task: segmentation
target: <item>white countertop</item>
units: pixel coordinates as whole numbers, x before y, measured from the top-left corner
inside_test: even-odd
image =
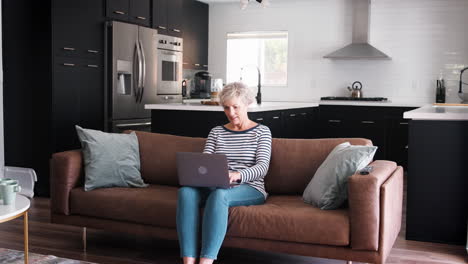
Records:
[[[146,104],[144,109],[159,110],[174,110],[197,111],[223,111],[222,106],[204,105],[195,101],[191,101],[183,103],[163,104]],[[316,103],[306,102],[302,103],[298,102],[263,102],[261,105],[253,104],[249,107],[249,112],[257,112],[279,110],[292,109],[301,108],[316,107],[320,104]]]
[[[468,106],[437,106],[430,104],[431,105],[426,105],[417,109],[410,111],[404,113],[404,118],[408,119],[419,120],[468,120]]]
[[[270,111],[309,107],[316,107],[320,105],[332,105],[365,106],[396,107],[422,107],[428,103],[415,102],[399,101],[390,100],[381,102],[369,101],[350,101],[342,100],[344,101],[336,100],[313,100],[309,102],[263,102],[261,106],[258,106],[254,104],[249,109],[250,112]],[[204,111],[222,111],[221,106],[202,105],[200,101],[210,99],[184,99],[184,103],[164,104],[149,104],[145,105],[145,109],[164,110],[181,110]]]
[[[317,102],[320,105],[339,105],[360,106],[370,106],[391,107],[419,107],[423,106],[428,103],[408,102],[402,102],[389,100],[387,101],[362,101],[332,100],[321,100]]]

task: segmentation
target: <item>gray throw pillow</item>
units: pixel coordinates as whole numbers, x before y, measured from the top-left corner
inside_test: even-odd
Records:
[[[76,130],[82,147],[85,169],[85,183],[84,190],[89,191],[97,188],[114,187],[146,187],[149,186],[142,181],[140,170],[140,161],[138,139],[134,132],[127,134],[107,133],[96,130],[86,129],[76,126]]]
[[[313,205],[321,209],[335,209],[341,206],[348,196],[347,186],[348,178],[355,173],[369,164],[372,160],[377,149],[377,146],[359,146],[351,145],[348,141],[335,147],[320,166],[306,188],[303,194],[303,198],[305,202]]]

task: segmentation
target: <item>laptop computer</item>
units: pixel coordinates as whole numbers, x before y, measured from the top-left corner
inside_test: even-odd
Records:
[[[230,188],[239,184],[230,184],[229,179],[229,175],[228,164],[226,155],[220,154],[212,154],[188,152],[178,152],[176,155],[177,169],[179,184],[183,186],[206,187],[211,187]]]

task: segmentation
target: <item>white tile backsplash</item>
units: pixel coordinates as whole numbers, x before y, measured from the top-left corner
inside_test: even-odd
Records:
[[[226,36],[227,32],[266,30],[289,30],[288,87],[266,87],[262,90],[264,100],[278,100],[307,101],[330,95],[348,95],[346,87],[356,80],[363,82],[363,91],[365,96],[382,96],[400,101],[433,102],[435,98],[435,81],[442,70],[447,88],[447,102],[460,102],[457,96],[458,86],[459,70],[468,64],[468,35],[465,30],[468,23],[468,0],[371,0],[371,8],[370,43],[390,56],[393,60],[358,60],[348,61],[324,59],[323,56],[351,42],[352,26],[351,0],[306,0],[272,1],[270,7],[265,8],[252,4],[245,10],[240,10],[238,4],[210,4],[209,47],[209,68],[215,78],[226,78]]]

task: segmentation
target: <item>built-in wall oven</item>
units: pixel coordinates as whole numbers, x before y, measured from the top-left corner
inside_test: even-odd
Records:
[[[158,62],[157,71],[158,69],[157,78],[157,103],[177,103],[182,102],[182,86],[183,42],[182,38],[180,38],[164,35],[158,35],[157,58]]]

